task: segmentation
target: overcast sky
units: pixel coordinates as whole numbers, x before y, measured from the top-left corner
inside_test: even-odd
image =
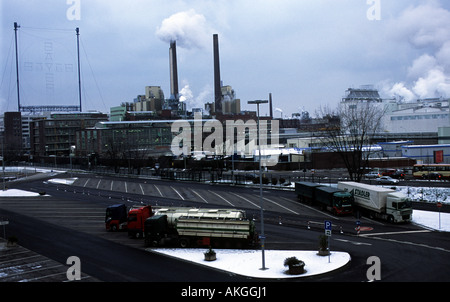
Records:
[[[213,34],[219,34],[221,76],[223,84],[232,86],[244,109],[255,110],[254,106],[246,104],[248,100],[267,99],[272,92],[275,117],[287,116],[305,109],[313,115],[320,106],[336,106],[348,88],[373,84],[385,99],[396,95],[406,100],[429,97],[450,97],[450,1],[392,0],[144,0],[120,1],[116,0],[0,0],[1,30],[0,110],[5,111],[17,111],[17,103],[13,23],[18,22],[21,105],[78,105],[78,87],[75,28],[80,27],[80,49],[82,80],[82,98],[83,110],[95,109],[108,113],[111,108],[145,93],[145,86],[161,86],[167,98],[170,94],[169,73],[169,40],[177,39],[179,87],[181,92],[187,100],[188,108],[199,107],[213,100]],[[267,114],[267,108],[262,108],[262,114]]]

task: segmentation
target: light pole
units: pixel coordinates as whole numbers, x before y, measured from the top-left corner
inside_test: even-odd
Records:
[[[75,154],[75,152],[76,146],[74,145],[73,144],[70,148],[70,152],[69,156],[70,162],[70,177],[74,177],[71,175],[73,175],[73,171],[72,158]]]
[[[265,263],[265,246],[264,221],[264,210],[263,206],[262,187],[262,174],[261,159],[262,153],[261,155],[260,137],[259,139],[260,132],[259,130],[260,126],[259,109],[259,105],[262,104],[268,103],[268,101],[266,100],[255,100],[253,101],[248,101],[248,104],[256,104],[257,106],[257,138],[259,161],[259,169],[260,191],[260,199],[261,233],[260,237],[261,241],[262,261],[262,270],[266,270]]]

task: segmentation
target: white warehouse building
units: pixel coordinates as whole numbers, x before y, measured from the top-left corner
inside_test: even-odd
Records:
[[[435,163],[440,164],[450,164],[450,144],[441,144],[437,145],[408,145],[402,146],[402,156],[405,157],[417,160],[417,164],[431,164]]]

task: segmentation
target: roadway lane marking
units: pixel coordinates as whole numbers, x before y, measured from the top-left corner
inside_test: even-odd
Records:
[[[363,237],[367,237],[381,235],[391,235],[402,234],[419,233],[423,233],[432,232],[429,230],[415,230],[413,231],[405,231],[393,232],[375,233],[361,234],[358,236]]]
[[[111,192],[113,189],[113,185],[114,181],[112,179],[111,182],[110,188]]]
[[[97,184],[96,189],[98,189],[101,182],[101,179],[100,179]]]
[[[276,202],[269,199],[265,197],[263,197],[263,199],[272,203],[289,211],[297,215],[298,215],[300,214],[288,208],[283,206]]]
[[[212,193],[226,202],[232,206],[235,207],[235,205],[230,202],[222,196],[214,192],[215,191],[207,190],[211,193]]]
[[[230,193],[246,201],[251,204],[260,209],[261,207],[254,203],[248,199],[238,194],[231,192]]]
[[[127,184],[127,182],[124,182],[125,186],[125,192],[128,193]]]
[[[185,200],[183,196],[172,186],[169,187],[171,188],[179,195],[182,200]]]
[[[206,203],[208,203],[206,199],[204,198],[198,193],[192,189],[189,189],[195,194]]]
[[[334,240],[350,243],[356,245],[366,245],[370,246],[373,244],[367,243],[366,243],[354,241],[342,239],[334,239]]]
[[[403,244],[407,244],[409,245],[427,248],[450,253],[450,250],[448,250],[444,248],[439,247],[435,247],[424,244],[411,242],[398,240],[391,239],[387,238],[377,237],[370,237],[370,239],[374,239],[392,242]]]
[[[141,188],[142,195],[145,195],[143,188],[141,184],[139,184],[140,190]]]

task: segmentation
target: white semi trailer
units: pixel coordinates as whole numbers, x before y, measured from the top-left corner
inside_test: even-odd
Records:
[[[388,188],[354,182],[338,182],[338,188],[345,191],[352,193],[354,197],[354,205],[356,209],[360,211],[363,215],[367,215],[372,218],[376,218],[386,220],[393,223],[408,222],[412,220],[412,208],[411,203],[405,194],[396,191]]]

